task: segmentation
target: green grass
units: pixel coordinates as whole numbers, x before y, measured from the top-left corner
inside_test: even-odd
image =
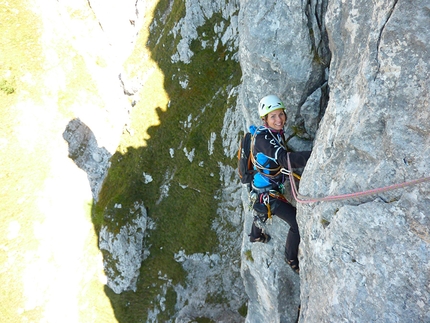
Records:
[[[245,256],[248,261],[253,262],[254,262],[254,259],[252,255],[252,251],[249,249],[245,251]]]
[[[37,200],[32,191],[33,187],[41,188],[48,172],[44,166],[48,161],[37,153],[41,146],[34,147],[32,154],[22,148],[15,133],[16,121],[19,116],[19,110],[12,107],[18,102],[18,94],[20,90],[32,91],[37,89],[25,87],[19,80],[29,71],[40,72],[41,68],[40,62],[36,58],[41,55],[41,48],[36,45],[40,36],[38,29],[41,23],[33,13],[26,8],[26,3],[22,1],[8,1],[8,6],[0,6],[0,123],[0,138],[2,139],[0,171],[0,186],[2,202],[0,208],[2,225],[0,227],[0,245],[9,247],[2,249],[0,253],[0,261],[3,269],[0,281],[2,288],[0,295],[0,311],[4,322],[18,322],[24,317],[31,321],[39,321],[43,315],[37,310],[27,311],[20,315],[17,310],[17,304],[23,305],[23,299],[24,285],[22,279],[24,268],[18,264],[26,262],[25,254],[22,250],[31,251],[37,248],[32,227],[26,225],[42,220],[43,215],[36,211]],[[7,238],[8,226],[13,220],[21,224],[20,238],[11,241]],[[27,183],[29,178],[33,179],[31,183]]]
[[[159,303],[157,298],[166,282],[159,279],[159,272],[168,277],[172,284],[186,284],[186,274],[172,256],[183,248],[187,254],[211,252],[215,251],[219,244],[216,234],[210,229],[218,207],[214,197],[221,188],[218,163],[235,165],[235,161],[224,157],[220,133],[225,112],[234,102],[228,102],[228,85],[236,85],[240,83],[241,73],[239,63],[225,58],[233,54],[224,46],[202,48],[200,41],[192,41],[191,48],[194,53],[190,64],[179,63],[171,64],[171,56],[175,53],[178,40],[168,33],[185,13],[184,1],[174,1],[170,15],[163,16],[169,1],[160,1],[154,14],[156,20],[166,18],[151,32],[148,42],[152,57],[164,74],[164,88],[170,99],[169,107],[160,106],[156,109],[159,123],[144,131],[149,102],[139,102],[134,109],[135,118],[132,122],[135,133],[133,138],[126,133],[118,150],[111,159],[111,167],[93,211],[94,224],[98,231],[102,225],[108,225],[113,232],[133,219],[128,210],[136,201],[142,201],[147,208],[149,217],[156,223],[156,228],[144,242],[150,247],[150,257],[143,262],[136,292],[127,292],[117,295],[106,288],[119,322],[146,322],[147,311]],[[160,322],[173,318],[176,295],[172,287],[168,287],[166,297],[166,310],[157,317]],[[214,38],[213,25],[223,19],[220,14],[215,16],[198,30],[200,36],[204,32],[208,40]],[[212,131],[217,134],[213,155],[208,154],[208,144]],[[160,187],[166,183],[166,173],[168,178],[169,188],[168,196],[160,200]],[[190,163],[183,151],[184,147],[188,152],[194,149],[194,159]],[[144,184],[142,172],[149,174],[153,177],[152,183]],[[188,78],[188,87],[184,90],[179,83],[180,78]],[[192,119],[190,128],[183,126],[191,114]],[[170,158],[169,148],[175,149],[175,159]],[[121,203],[122,209],[113,209],[116,203]],[[142,50],[146,43],[140,45]]]
[[[247,308],[247,303],[244,303],[239,309],[238,311],[239,313],[242,317],[246,317],[247,316],[248,306]]]
[[[320,222],[324,228],[324,229],[328,227],[330,223],[331,222],[323,218],[321,218]]]
[[[15,92],[15,87],[13,83],[13,81],[8,81],[10,80],[2,79],[4,80],[0,80],[0,91],[2,91],[6,94],[11,94]]]
[[[10,0],[1,4],[0,9],[0,100],[1,108],[0,112],[2,147],[2,160],[0,164],[0,186],[3,202],[0,208],[2,216],[2,225],[0,229],[0,244],[9,246],[8,252],[0,252],[0,263],[4,264],[4,275],[0,275],[0,281],[3,291],[0,295],[0,310],[3,322],[38,322],[43,320],[45,308],[40,306],[30,310],[24,311],[26,299],[24,277],[33,256],[39,256],[40,241],[35,232],[34,225],[46,221],[46,215],[41,209],[40,192],[44,190],[47,181],[52,174],[52,153],[49,141],[57,134],[58,124],[54,124],[42,132],[36,126],[33,135],[38,138],[30,150],[26,149],[19,139],[20,125],[28,116],[35,115],[34,124],[37,125],[39,121],[37,117],[44,118],[43,112],[36,116],[35,111],[43,106],[44,100],[50,94],[45,85],[46,68],[45,53],[42,48],[42,37],[43,23],[38,15],[31,10],[32,6],[26,1]],[[92,280],[76,301],[82,304],[90,301],[96,310],[82,310],[82,316],[95,314],[108,316],[105,306],[110,304],[103,292],[101,282]],[[7,239],[8,224],[12,222],[19,223],[20,227],[19,237],[12,242]],[[76,97],[76,92],[64,93],[63,98]],[[44,263],[47,267],[55,262],[54,257]],[[84,206],[90,215],[92,201]],[[59,120],[61,111],[56,112],[52,119]],[[66,48],[60,47],[71,56],[75,53]],[[69,59],[68,64],[75,63],[76,59]],[[64,106],[60,97],[57,104]],[[45,294],[41,283],[41,295]],[[107,317],[104,322],[111,322]],[[95,245],[93,251],[98,252]]]
[[[215,294],[208,294],[206,298],[205,303],[212,304],[217,304],[224,303],[228,302],[228,300],[222,293],[219,293]]]

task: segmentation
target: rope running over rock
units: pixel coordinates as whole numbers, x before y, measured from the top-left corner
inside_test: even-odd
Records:
[[[329,196],[318,198],[310,198],[306,196],[299,194],[296,186],[288,153],[288,170],[283,169],[283,173],[288,175],[291,187],[292,194],[295,200],[299,203],[305,204],[326,201],[334,201],[343,200],[366,196],[373,195],[380,193],[418,184],[430,181],[430,177],[425,177],[392,185],[384,187],[362,191],[360,192]]]

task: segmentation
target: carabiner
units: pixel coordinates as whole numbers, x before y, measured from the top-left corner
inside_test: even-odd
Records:
[[[282,174],[289,175],[290,175],[291,171],[287,169],[283,168],[280,169],[282,170],[280,170]]]
[[[262,197],[264,198],[262,199],[264,204],[266,205],[269,204],[269,194],[265,193],[264,193]]]

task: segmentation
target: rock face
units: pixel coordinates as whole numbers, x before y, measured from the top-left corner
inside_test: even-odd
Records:
[[[301,193],[313,197],[363,191],[428,176],[430,168],[427,162],[430,148],[429,123],[429,45],[428,21],[429,3],[425,1],[406,2],[402,1],[355,2],[330,1],[326,17],[332,55],[329,80],[330,100],[316,138],[312,156],[301,182]],[[335,202],[326,202],[300,206],[298,217],[302,235],[301,254],[301,299],[302,305],[301,322],[338,322],[347,320],[359,322],[381,321],[388,322],[426,322],[430,320],[429,302],[430,298],[430,273],[429,197],[430,187],[428,183],[366,197]]]
[[[193,0],[191,1],[185,1],[186,11],[185,16],[173,27],[172,34],[180,39],[177,47],[177,51],[172,57],[172,62],[176,62],[181,61],[189,65],[191,58],[194,54],[190,48],[192,41],[198,39],[199,35],[197,29],[206,23],[215,14],[220,14],[225,20],[230,20],[230,25],[224,30],[224,25],[214,25],[214,30],[217,34],[217,39],[213,47],[216,48],[219,41],[224,45],[230,45],[233,52],[237,47],[237,19],[238,1],[236,0],[222,2],[218,1]],[[204,49],[206,46],[206,42],[202,43]]]
[[[107,277],[107,285],[117,294],[127,290],[136,290],[136,284],[142,261],[148,256],[149,251],[143,249],[143,243],[148,222],[147,212],[144,206],[136,203],[129,213],[134,214],[134,218],[127,224],[117,228],[118,233],[112,232],[113,230],[105,225],[100,229],[99,248],[104,251],[104,265]],[[107,219],[111,222],[114,222],[114,219]],[[120,208],[121,204],[115,207]]]
[[[300,107],[306,100],[309,95],[325,83],[325,69],[328,65],[330,60],[327,44],[318,40],[326,39],[323,11],[317,8],[326,6],[326,1],[321,1],[311,4],[294,1],[287,1],[271,3],[270,1],[256,2],[242,1],[239,17],[239,53],[243,76],[242,90],[239,99],[244,108],[244,113],[247,124],[258,122],[256,108],[259,100],[264,96],[271,93],[279,95],[284,101],[291,124],[299,124],[303,119],[300,114]]]
[[[287,108],[288,120],[287,137],[293,137],[289,142],[289,146],[296,150],[311,150],[312,140],[308,140],[314,137],[327,102],[326,69],[330,60],[327,39],[324,24],[324,16],[326,1],[307,3],[301,3],[290,1],[271,3],[242,1],[239,19],[239,53],[243,76],[243,81],[238,103],[245,117],[243,126],[244,130],[251,124],[260,124],[257,113],[257,103],[266,94],[277,94],[283,99]],[[300,300],[300,278],[287,265],[284,259],[284,249],[288,225],[277,217],[264,229],[273,237],[269,244],[250,243],[248,235],[250,231],[253,216],[248,207],[248,196],[244,191],[244,233],[242,245],[242,274],[249,299],[247,322],[296,322]],[[299,131],[303,136],[297,136]]]
[[[317,197],[362,191],[429,176],[429,167],[425,160],[429,153],[429,70],[428,1],[416,1],[412,3],[394,1],[362,2],[332,1],[328,3],[311,1],[305,7],[295,7],[288,1],[275,4],[241,3],[240,55],[244,78],[239,104],[245,108],[246,125],[257,122],[255,108],[259,98],[269,92],[279,94],[286,102],[295,122],[303,118],[305,129],[312,139],[318,127],[313,146],[313,152],[300,184],[301,193],[310,197]],[[244,235],[243,254],[252,254],[254,262],[243,257],[243,276],[250,300],[247,321],[251,322],[267,320],[275,322],[294,321],[294,305],[301,303],[300,322],[376,321],[397,322],[427,322],[430,318],[428,306],[430,295],[429,252],[429,183],[345,201],[302,204],[298,205],[298,218],[302,239],[300,249],[301,273],[300,280],[288,273],[289,269],[281,260],[285,227],[276,223],[266,229],[274,236],[273,245],[251,245]],[[330,67],[325,71],[329,77],[326,85],[323,68],[330,59],[327,44],[332,56]],[[319,56],[313,57],[309,54],[316,43],[320,44]],[[249,233],[251,215],[245,216],[245,233]],[[326,110],[322,98],[330,97]],[[296,300],[298,286],[300,282],[300,300]],[[326,57],[318,60],[322,66],[315,65],[316,57]],[[319,118],[325,109],[325,116],[318,125]],[[318,25],[321,37],[314,31]]]
[[[63,134],[63,138],[69,143],[69,156],[76,164],[80,168],[86,172],[93,196],[93,200],[97,201],[99,192],[109,166],[109,161],[111,154],[103,147],[98,146],[96,138],[89,127],[79,119],[74,119],[69,122]]]

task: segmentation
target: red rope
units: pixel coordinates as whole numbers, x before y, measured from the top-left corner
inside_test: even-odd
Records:
[[[288,174],[290,182],[292,194],[294,198],[297,202],[302,204],[319,202],[324,201],[331,201],[342,200],[360,197],[364,196],[373,195],[379,193],[393,190],[401,188],[408,186],[416,185],[425,182],[430,181],[430,177],[425,177],[401,183],[395,184],[389,186],[353,193],[345,194],[330,196],[319,198],[311,198],[305,197],[299,194],[296,186],[288,153]]]

